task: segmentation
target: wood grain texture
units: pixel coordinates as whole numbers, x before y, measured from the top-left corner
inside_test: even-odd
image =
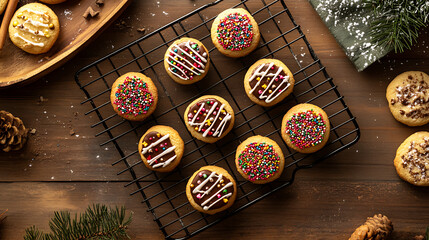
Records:
[[[429,71],[429,36],[426,28],[413,50],[402,54],[390,54],[360,74],[356,71],[316,13],[306,0],[286,0],[287,5],[317,54],[334,80],[350,108],[357,117],[362,133],[360,141],[349,149],[325,161],[311,169],[299,171],[293,184],[219,224],[198,235],[195,239],[262,239],[347,239],[356,227],[363,223],[367,217],[379,212],[388,216],[394,223],[395,239],[406,240],[418,233],[422,234],[429,223],[429,189],[414,187],[400,180],[395,171],[393,164],[396,149],[404,139],[416,131],[427,130],[427,126],[411,128],[397,122],[390,114],[385,96],[385,90],[389,82],[399,73],[410,70]],[[119,156],[110,144],[100,147],[99,143],[107,140],[107,136],[93,137],[101,129],[88,127],[96,120],[82,114],[91,109],[85,105],[79,105],[84,96],[73,80],[74,73],[82,67],[143,35],[135,30],[144,27],[149,32],[168,23],[208,1],[147,0],[134,2],[123,15],[93,43],[62,67],[36,82],[27,86],[0,91],[0,109],[4,109],[21,118],[27,127],[37,128],[37,132],[30,139],[23,151],[8,153],[0,153],[0,209],[9,208],[8,217],[0,227],[0,239],[21,239],[25,228],[35,224],[47,230],[47,222],[55,210],[64,209],[81,212],[90,203],[124,204],[135,213],[130,231],[133,239],[162,239],[162,235],[139,196],[129,196],[135,187],[123,187],[130,178],[128,174],[116,175],[124,166],[110,166]],[[49,100],[40,103],[40,95]],[[76,135],[70,135],[71,128]],[[192,25],[191,19],[186,23]]]
[[[25,52],[20,49],[13,44],[8,37],[5,45],[0,53],[0,88],[23,82],[30,82],[38,79],[65,63],[72,57],[93,38],[97,36],[103,28],[105,28],[118,17],[123,10],[129,5],[130,0],[122,0],[106,1],[102,7],[98,8],[94,1],[85,1],[73,0],[61,4],[53,5],[49,5],[59,18],[60,24],[60,35],[51,50],[44,54],[33,55]],[[94,18],[88,17],[86,20],[82,15],[89,6],[100,10],[100,14]],[[18,8],[22,6],[24,4],[19,4]],[[33,1],[24,1],[26,3]]]

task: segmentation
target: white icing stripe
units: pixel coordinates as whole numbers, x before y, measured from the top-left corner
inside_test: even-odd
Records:
[[[212,172],[206,179],[197,186],[196,186],[192,192],[192,194],[195,194],[200,193],[202,198],[207,195],[212,191],[214,187],[218,185],[223,176],[222,174],[216,175],[216,172]],[[232,193],[228,193],[222,196],[218,199],[209,205],[205,206],[206,205],[215,197],[219,194],[225,189],[234,185],[230,182],[226,184],[219,190],[201,204],[201,206],[204,210],[208,210],[218,202],[222,200],[231,196],[232,196]],[[218,178],[216,180],[210,188],[204,191],[201,190],[210,180],[213,176],[214,177]]]
[[[204,210],[208,210],[214,205],[218,202],[224,199],[224,198],[228,198],[228,197],[232,196],[232,193],[227,193],[229,194],[224,195],[220,198],[214,202],[210,205],[208,206],[204,206],[203,208]]]
[[[36,27],[44,27],[48,28],[49,26],[50,25],[41,22],[30,19],[28,19],[23,23],[28,23]]]
[[[48,19],[49,17],[46,12],[42,12],[38,11],[28,8],[26,9],[25,10],[25,11],[39,15],[43,15],[47,17]]]
[[[26,27],[23,24],[21,29],[18,24],[17,28],[18,27],[19,27],[18,29],[22,31],[32,33],[32,34],[41,36],[45,36],[45,35],[42,31],[36,30],[38,31],[35,31]]]
[[[219,191],[214,194],[204,202],[200,205],[202,206],[206,205],[210,200],[214,198],[214,197],[225,189],[233,185],[232,181],[231,183],[230,181],[229,183],[222,187]],[[219,179],[218,179],[219,181],[222,177],[222,175],[219,175]],[[213,186],[217,185],[217,181],[212,187],[210,190],[214,187]]]
[[[210,179],[212,177],[217,173],[213,172],[209,175],[211,176],[206,177],[208,178],[204,180],[200,185],[196,186],[192,192],[194,194],[198,193],[198,191],[199,193],[201,189]],[[206,194],[205,192],[203,195]]]
[[[39,43],[33,42],[29,40],[28,40],[21,36],[17,33],[16,34],[15,32],[14,37],[17,37],[21,39],[27,43],[28,43],[32,45],[40,47],[44,47],[44,43]]]
[[[149,165],[150,165],[163,156],[175,150],[176,146],[173,146],[165,150],[160,154],[156,156],[148,161]]]
[[[172,58],[174,60],[173,56],[170,55],[173,54],[173,55],[181,60],[183,60],[191,66],[195,68],[193,69],[192,69],[182,62],[180,61],[175,61],[176,65],[172,64],[169,60],[168,62],[171,67],[167,69],[176,76],[182,79],[183,80],[189,80],[190,78],[186,75],[184,71],[182,71],[178,65],[179,65],[198,75],[205,72],[205,64],[208,60],[206,58],[202,56],[190,46],[190,41],[186,41],[188,42],[185,42],[185,46],[191,51],[198,57],[199,57],[201,61],[197,60],[197,59],[192,57],[189,53],[180,48],[178,44],[173,45],[170,49],[169,52],[170,53],[168,58]],[[173,51],[173,48],[180,50],[181,52],[189,57],[194,61],[201,67],[195,67],[191,62],[186,59],[182,57],[177,53]],[[178,69],[185,77],[183,77],[172,70],[172,69],[173,68]]]
[[[161,167],[166,167],[168,165],[173,161],[176,159],[176,155],[174,155],[174,156],[168,159],[167,161],[156,164],[151,167],[156,168],[163,166]]]
[[[202,128],[205,124],[207,120],[215,109],[218,103],[219,102],[215,102],[210,110],[207,114],[206,117],[203,122],[199,123],[195,123],[195,121],[203,107],[205,106],[205,103],[201,104],[201,106],[195,115],[193,119],[189,122],[190,126],[199,126],[198,132],[199,130],[200,132]],[[219,137],[221,136],[228,121],[228,120],[232,119],[231,115],[225,110],[226,114],[222,120],[218,127],[214,132],[212,136],[215,137]],[[217,114],[215,118],[208,128],[203,132],[203,137],[206,137],[210,131],[210,129],[214,126],[215,122],[219,119],[221,112],[224,108],[226,104],[222,104],[219,109]]]
[[[264,77],[271,77],[271,79],[269,83],[263,92],[260,94],[259,99],[263,100],[264,98],[266,103],[270,103],[274,100],[285,91],[289,88],[290,85],[289,80],[290,76],[285,76],[282,81],[268,96],[264,94],[270,89],[275,80],[283,70],[283,68],[279,67],[278,71],[274,74],[268,74],[269,70],[273,67],[274,63],[270,63],[270,64],[267,69],[267,70],[261,73],[261,69],[266,65],[264,64],[263,64],[257,68],[253,74],[249,79],[249,84],[256,77],[260,77],[260,79],[255,85],[249,92],[249,94],[253,93],[253,91],[257,88]],[[280,91],[278,90],[285,84],[287,85]]]
[[[171,135],[167,134],[165,135],[157,141],[142,149],[142,153],[145,154],[146,154],[149,149],[157,145],[168,138],[169,138],[169,136]]]

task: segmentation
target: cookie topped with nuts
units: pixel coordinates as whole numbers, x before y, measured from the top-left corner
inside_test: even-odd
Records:
[[[396,120],[409,126],[421,126],[429,123],[429,77],[426,73],[417,71],[408,71],[410,72],[405,72],[399,75],[391,82],[387,88],[386,95],[390,110]]]
[[[422,131],[413,134],[406,139],[400,146],[397,151],[396,156],[394,160],[394,164],[397,172],[400,177],[404,180],[412,184],[419,186],[429,186],[429,132]]]

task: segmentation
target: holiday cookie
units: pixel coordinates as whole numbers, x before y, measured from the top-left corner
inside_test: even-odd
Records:
[[[281,135],[288,146],[296,151],[303,153],[312,153],[321,149],[328,142],[330,131],[330,125],[327,113],[317,106],[305,103],[306,104],[300,104],[293,107],[287,112],[283,118],[282,122]]]
[[[8,1],[9,0],[0,0],[0,15],[3,14],[3,13],[6,8]]]
[[[242,57],[247,55],[251,52],[258,46],[260,39],[260,34],[257,22],[254,19],[249,12],[241,8],[236,8],[234,9],[229,9],[224,11],[217,16],[214,21],[211,28],[211,38],[214,45],[220,52],[226,56],[236,58]]]
[[[233,127],[235,119],[233,110],[227,101],[219,96],[211,95],[206,95],[194,100],[187,108],[184,115],[186,125],[192,136],[202,141],[209,143],[213,143],[224,137]]]
[[[23,6],[17,10],[11,20],[9,27],[9,36],[11,40],[16,46],[29,53],[34,54],[39,54],[48,52],[52,47],[58,38],[60,31],[60,26],[57,15],[47,6],[39,3],[31,3]]]
[[[175,41],[167,50],[164,57],[164,65],[167,72],[170,77],[176,82],[180,84],[191,84],[199,81],[205,77],[209,69],[210,63],[209,52],[203,44],[199,41],[195,39],[191,38],[182,38]]]
[[[398,175],[404,180],[414,185],[419,186],[429,186],[429,132],[424,131],[415,133],[410,136],[401,144],[397,150],[396,155],[394,161],[394,165],[396,169]]]
[[[261,59],[251,66],[246,73],[244,80],[244,86],[246,93],[251,100],[255,103],[265,107],[273,106],[288,96],[293,90],[295,81],[292,74],[285,64],[278,60],[274,59]]]
[[[170,172],[179,164],[184,152],[184,143],[177,131],[172,128],[168,126],[157,125],[152,127],[146,131],[146,133],[141,137],[138,148],[141,157],[145,165],[151,170],[162,172]]]
[[[201,212],[209,214],[214,214],[223,211],[232,206],[236,198],[237,192],[236,183],[229,173],[225,169],[215,166],[204,166],[194,173],[189,180],[186,187],[186,195],[193,208]]]
[[[112,85],[110,99],[111,99],[111,103],[115,111],[122,117],[128,120],[135,121],[142,121],[153,113],[157,105],[158,97],[158,93],[156,87],[150,78],[140,73],[134,72],[129,72],[119,77]]]
[[[65,0],[38,0],[40,1],[47,4],[57,4],[67,1]]]
[[[390,110],[394,118],[398,121],[409,126],[421,126],[429,123],[429,77],[426,73],[417,71],[408,71],[410,72],[405,72],[397,76],[388,86],[386,92],[386,96]]]
[[[236,168],[243,178],[257,184],[264,184],[275,180],[280,177],[283,171],[285,162],[284,156],[278,144],[269,138],[258,135],[250,137],[240,144],[237,149],[235,159]]]

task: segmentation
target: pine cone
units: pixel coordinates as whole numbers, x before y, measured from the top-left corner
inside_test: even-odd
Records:
[[[21,119],[13,116],[12,114],[5,111],[0,111],[0,149],[6,152],[13,150],[17,150],[21,149],[24,145],[27,139],[28,131],[25,127]]]
[[[355,230],[355,231],[349,239],[350,240],[383,240],[387,239],[387,238],[393,230],[393,225],[391,221],[385,216],[381,214],[377,214],[379,215],[374,215],[374,217],[369,217],[366,222]]]

